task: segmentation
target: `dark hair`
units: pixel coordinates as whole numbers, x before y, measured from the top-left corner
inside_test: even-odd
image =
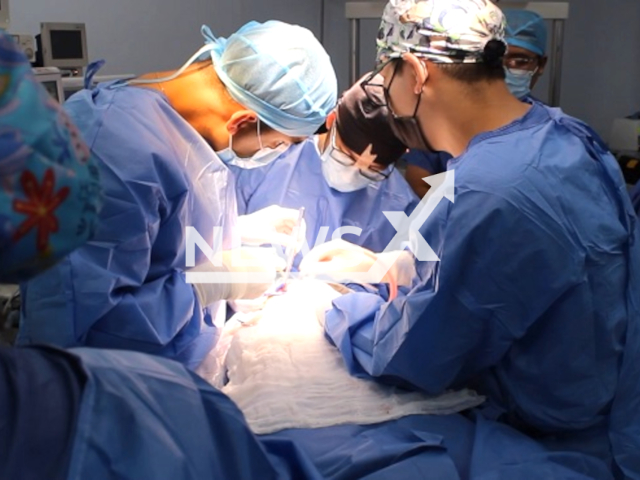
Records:
[[[336,129],[346,147],[357,154],[362,154],[371,144],[371,153],[377,156],[375,160],[376,164],[385,167],[397,161],[407,149],[396,137],[389,122],[390,113],[387,107],[379,105],[385,101],[382,88],[362,88],[361,83],[370,76],[367,74],[342,95],[336,109]],[[370,80],[372,85],[384,85],[384,78],[379,74]]]
[[[482,61],[478,63],[468,63],[436,64],[447,75],[452,78],[462,82],[471,84],[481,82],[500,80],[505,80],[505,74],[503,64],[503,58],[506,52],[506,46],[504,42],[497,40],[490,40],[485,46],[484,50],[481,55]]]

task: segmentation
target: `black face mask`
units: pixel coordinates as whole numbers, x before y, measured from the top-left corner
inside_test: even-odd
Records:
[[[423,134],[417,118],[417,114],[421,99],[422,91],[419,96],[412,116],[398,116],[392,111],[389,91],[396,74],[400,61],[396,64],[391,78],[388,85],[384,88],[384,92],[389,113],[389,122],[392,130],[397,138],[409,148],[414,149],[428,151],[432,150],[429,145]]]
[[[415,115],[411,116],[399,117],[391,112],[390,115],[389,120],[391,128],[397,138],[410,149],[414,149],[426,151],[432,151],[422,132],[421,128]]]

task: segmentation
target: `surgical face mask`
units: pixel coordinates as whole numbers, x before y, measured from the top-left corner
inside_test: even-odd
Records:
[[[383,171],[368,169],[363,170],[357,165],[357,161],[350,155],[339,148],[336,143],[336,135],[337,127],[335,126],[330,130],[328,139],[329,144],[325,146],[324,152],[320,152],[317,137],[316,138],[316,147],[321,158],[323,175],[330,187],[341,192],[351,192],[363,189],[370,186],[378,189],[380,184],[389,177],[393,170],[394,166],[389,166]]]
[[[430,151],[432,150],[424,136],[421,128],[416,117],[417,107],[416,112],[412,117],[399,117],[392,113],[389,120],[391,128],[397,138],[410,149],[415,149],[425,151]],[[420,97],[418,98],[418,105],[420,101]]]
[[[334,126],[329,133],[329,144],[325,145],[324,152],[320,153],[322,164],[322,170],[325,180],[331,188],[344,193],[360,190],[376,183],[378,183],[362,175],[354,160],[345,153],[337,148],[335,142],[336,130]],[[316,148],[320,148],[319,147],[316,141]],[[336,158],[332,157],[336,154]]]
[[[328,185],[335,190],[345,193],[357,191],[365,188],[376,183],[360,174],[359,168],[354,165],[348,166],[340,164],[331,157],[331,149],[327,147],[321,157],[322,163],[322,169],[323,175]]]
[[[531,86],[532,80],[537,70],[538,69],[531,71],[527,70],[505,69],[507,86],[512,94],[518,98],[521,99],[529,95],[531,91]]]
[[[263,146],[260,131],[260,121],[258,118],[257,123],[257,132],[260,149],[250,157],[241,157],[236,154],[232,147],[232,142],[233,136],[229,135],[229,146],[225,149],[215,152],[224,163],[246,169],[252,169],[265,166],[274,161],[288,149],[288,145],[283,144],[274,149]]]
[[[428,143],[423,134],[417,119],[417,115],[421,99],[422,92],[420,93],[412,116],[398,116],[392,111],[390,97],[390,88],[402,61],[397,61],[391,78],[388,85],[384,90],[384,93],[389,112],[389,122],[394,135],[405,145],[409,148],[427,151],[431,150]]]

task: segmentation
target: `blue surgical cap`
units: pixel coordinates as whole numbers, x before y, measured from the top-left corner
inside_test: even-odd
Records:
[[[330,58],[320,43],[308,29],[278,21],[269,21],[264,23],[249,22],[227,39],[214,36],[208,27],[202,26],[202,33],[207,43],[215,46],[211,54],[215,70],[234,100],[257,114],[260,120],[275,130],[290,136],[309,136],[315,133],[335,106],[337,101],[337,80]]]
[[[526,10],[510,9],[505,9],[504,12],[507,21],[506,40],[508,44],[529,50],[539,55],[544,56],[546,51],[547,39],[547,30],[545,22],[541,16],[534,12]]]

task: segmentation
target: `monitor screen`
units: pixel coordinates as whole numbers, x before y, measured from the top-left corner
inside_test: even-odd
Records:
[[[64,101],[64,99],[60,99],[59,96],[58,84],[57,81],[53,80],[54,81],[45,81],[41,82],[41,83],[47,91],[55,100],[59,102]]]
[[[51,30],[50,34],[51,46],[51,55],[53,60],[74,59],[83,59],[83,53],[82,32],[79,30]]]

